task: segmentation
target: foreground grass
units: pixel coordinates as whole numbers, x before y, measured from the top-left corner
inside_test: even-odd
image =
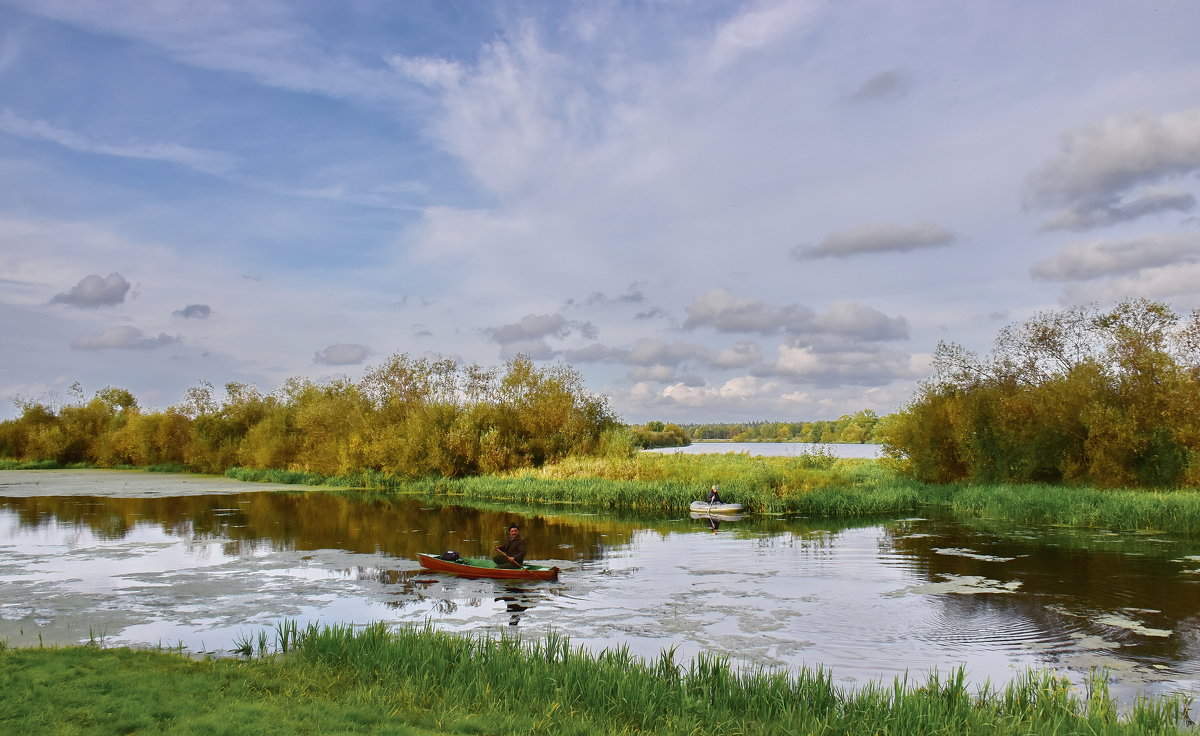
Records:
[[[534,640],[469,638],[418,628],[393,632],[380,623],[361,630],[338,626],[286,632],[282,647],[290,652],[252,659],[192,661],[174,653],[88,648],[9,650],[0,652],[0,728],[6,733],[71,734],[529,734],[905,734],[1178,734],[1187,703],[1180,699],[1141,699],[1120,716],[1102,677],[1093,677],[1084,695],[1053,674],[1030,672],[1003,688],[969,688],[962,669],[915,684],[902,680],[848,691],[833,685],[829,673],[808,668],[796,673],[734,668],[725,659],[703,656],[683,665],[675,662],[669,650],[648,664],[619,648],[592,655],[555,636]]]

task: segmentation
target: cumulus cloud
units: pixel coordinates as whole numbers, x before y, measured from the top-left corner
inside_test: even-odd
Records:
[[[870,341],[901,339],[908,337],[908,326],[904,316],[889,317],[875,308],[847,301],[838,301],[830,304],[825,312],[814,317],[811,328],[817,333],[843,336]]]
[[[666,341],[655,338],[638,338],[631,347],[610,347],[596,343],[584,348],[564,351],[563,356],[571,362],[593,362],[623,364],[642,366],[677,366],[688,361],[708,361],[713,353],[708,348],[690,343],[674,341]]]
[[[795,330],[802,329],[810,323],[814,315],[813,310],[797,305],[788,305],[781,307],[750,299],[740,299],[726,288],[718,288],[695,296],[686,309],[687,316],[682,327],[689,330],[707,326],[722,332],[731,332],[769,334],[791,329]]]
[[[685,386],[702,386],[706,384],[702,377],[692,374],[680,376],[674,367],[661,365],[652,366],[638,366],[629,371],[626,378],[637,383],[679,384]]]
[[[370,353],[370,349],[361,344],[347,343],[340,343],[331,345],[314,353],[313,364],[336,366],[362,364]]]
[[[874,75],[863,82],[861,86],[853,93],[845,98],[846,101],[855,103],[882,100],[896,99],[903,96],[907,93],[910,83],[906,75],[898,69],[884,71]]]
[[[197,319],[207,319],[211,314],[211,309],[208,305],[202,304],[189,304],[184,309],[172,311],[172,315],[177,317]]]
[[[752,365],[760,361],[762,357],[761,347],[753,341],[740,341],[721,351],[712,359],[711,364],[716,367],[727,368],[737,368]]]
[[[854,385],[878,385],[901,379],[913,379],[922,375],[922,368],[909,353],[877,346],[858,346],[852,349],[830,350],[818,346],[793,342],[779,346],[777,359],[759,368],[758,375],[786,378],[792,381],[825,386]]]
[[[1193,307],[1200,306],[1200,261],[1142,269],[1132,273],[1101,280],[1071,284],[1064,289],[1061,300],[1065,304],[1075,304],[1092,302],[1109,303],[1131,298],[1176,299]]]
[[[1026,204],[1035,208],[1111,201],[1134,187],[1200,171],[1200,108],[1157,116],[1146,114],[1109,118],[1099,123],[1069,132],[1061,138],[1061,152],[1032,173],[1027,181]]]
[[[1105,227],[1141,218],[1149,215],[1175,211],[1185,214],[1195,209],[1197,199],[1191,193],[1174,189],[1161,189],[1147,192],[1141,196],[1127,202],[1113,201],[1094,204],[1079,203],[1060,212],[1042,225],[1042,230],[1063,230],[1082,231]]]
[[[1039,280],[1060,281],[1082,281],[1134,272],[1142,269],[1173,264],[1183,261],[1194,262],[1200,253],[1200,234],[1190,234],[1153,236],[1123,241],[1093,241],[1067,245],[1055,257],[1035,263],[1031,270],[1032,277]]]
[[[818,245],[798,245],[790,252],[795,259],[804,260],[831,257],[841,258],[870,253],[903,252],[947,246],[956,241],[956,235],[943,227],[933,222],[924,222],[913,225],[883,224],[865,224],[828,235]]]
[[[824,313],[818,314],[811,309],[800,305],[777,306],[755,300],[739,298],[727,289],[719,288],[696,296],[686,310],[688,316],[682,328],[689,330],[707,326],[720,332],[765,334],[785,333],[789,334],[834,335],[867,341],[907,338],[908,328],[904,317],[889,317],[874,308],[846,301],[833,302]]]
[[[509,358],[524,354],[536,359],[546,359],[556,356],[556,351],[547,343],[547,338],[564,338],[574,333],[586,338],[594,338],[598,332],[592,323],[584,321],[568,320],[560,314],[529,314],[523,317],[517,322],[483,330],[493,341],[501,345],[501,357]]]
[[[84,308],[94,308],[102,306],[111,306],[124,302],[125,296],[131,285],[118,273],[114,272],[103,278],[95,274],[90,275],[82,279],[78,284],[67,291],[58,294],[52,298],[51,303],[59,303]]]
[[[79,337],[71,342],[71,348],[78,350],[133,349],[152,349],[181,343],[180,337],[161,333],[156,337],[148,337],[139,329],[129,326],[120,326],[97,335]]]

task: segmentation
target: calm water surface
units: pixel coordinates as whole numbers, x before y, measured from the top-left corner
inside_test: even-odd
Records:
[[[539,634],[555,629],[593,650],[621,644],[648,658],[673,645],[683,658],[708,650],[742,662],[787,667],[824,665],[839,682],[850,684],[965,665],[972,682],[1002,682],[1028,667],[1053,667],[1079,680],[1093,666],[1110,670],[1117,694],[1195,692],[1200,681],[1200,540],[1105,532],[958,523],[933,511],[918,517],[852,523],[784,516],[749,516],[712,528],[709,518],[587,514],[572,508],[476,508],[410,497],[358,497],[326,491],[271,491],[225,479],[96,471],[0,471],[0,638],[17,645],[102,639],[109,644],[182,646],[194,652],[228,653],[238,638],[253,638],[283,619],[322,623],[424,622],[452,631]],[[482,553],[502,536],[506,522],[523,522],[532,560],[560,565],[558,583],[471,581],[422,571],[415,560],[416,552]]]

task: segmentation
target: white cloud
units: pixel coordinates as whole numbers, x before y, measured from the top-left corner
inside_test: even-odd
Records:
[[[49,141],[76,151],[102,155],[160,161],[180,165],[206,173],[220,174],[229,170],[233,164],[233,158],[225,153],[185,146],[173,143],[149,142],[115,143],[92,139],[78,133],[60,128],[44,121],[23,118],[8,110],[0,110],[0,131],[23,138]]]
[[[670,366],[675,367],[690,361],[708,362],[713,352],[708,348],[692,343],[664,340],[657,338],[637,338],[629,348],[610,347],[597,343],[578,349],[564,351],[563,357],[573,362],[594,363],[610,363],[640,366]]]
[[[812,322],[812,330],[822,334],[844,336],[862,340],[873,341],[902,339],[908,337],[908,326],[904,316],[889,317],[875,308],[847,301],[836,301],[831,303],[824,313],[815,316]]]
[[[1117,201],[1088,204],[1079,203],[1064,210],[1042,224],[1042,230],[1063,230],[1084,231],[1119,224],[1155,214],[1170,212],[1188,213],[1195,209],[1197,201],[1192,193],[1176,189],[1150,190],[1130,201]]]
[[[458,63],[437,58],[423,57],[408,57],[400,55],[394,55],[388,59],[388,63],[401,74],[407,78],[422,85],[429,87],[446,88],[455,86],[463,76],[463,69]]]
[[[892,224],[866,224],[830,234],[815,246],[797,246],[790,251],[794,257],[800,260],[830,257],[841,258],[870,253],[903,252],[949,246],[958,239],[953,233],[936,223],[923,222],[911,226]]]
[[[550,337],[563,338],[575,332],[586,338],[595,336],[596,331],[595,326],[588,322],[567,319],[560,314],[527,314],[518,321],[493,328],[487,328],[483,331],[493,340],[501,345],[505,345]]]
[[[740,13],[720,26],[714,37],[711,50],[711,59],[714,66],[720,68],[734,63],[743,55],[775,44],[795,33],[798,28],[804,29],[817,15],[821,4],[805,0],[782,0],[774,2],[760,2],[744,6]]]
[[[824,350],[816,346],[799,344],[784,344],[779,347],[776,360],[764,367],[763,374],[823,386],[858,385],[882,385],[898,380],[910,380],[922,376],[920,361],[901,351],[876,347],[841,350]]]
[[[1099,123],[1069,132],[1062,137],[1060,153],[1031,174],[1028,181],[1026,199],[1028,204],[1041,207],[1082,202],[1107,201],[1134,187],[1200,171],[1200,108],[1161,115],[1140,114],[1123,117],[1111,117]]]
[[[762,357],[761,347],[754,341],[739,341],[733,345],[721,351],[712,359],[711,364],[716,367],[727,368],[743,368],[754,364],[760,361]]]
[[[130,284],[118,273],[114,272],[103,278],[96,274],[88,275],[68,291],[57,294],[51,299],[51,303],[57,303],[86,308],[94,308],[102,306],[112,306],[124,302],[126,294],[130,288]]]
[[[757,300],[739,298],[727,289],[719,288],[695,296],[685,310],[688,316],[682,328],[690,331],[702,327],[710,327],[720,332],[767,334],[787,333],[794,335],[831,335],[870,341],[900,339],[908,336],[907,321],[902,317],[888,317],[878,310],[864,305],[842,300],[832,302],[825,312],[818,314],[811,309],[800,305],[776,306]]]
[[[1200,254],[1200,234],[1188,234],[1149,236],[1132,240],[1118,241],[1092,241],[1067,245],[1055,257],[1035,263],[1030,272],[1035,279],[1055,281],[1083,281],[1133,272],[1143,269],[1183,262],[1194,262]]]
[[[801,330],[809,325],[814,315],[811,309],[797,305],[778,307],[757,300],[740,298],[727,288],[718,288],[695,296],[686,309],[687,317],[683,324],[684,330],[693,330],[702,327],[711,327],[720,332],[734,332],[768,334],[790,329]]]
[[[337,366],[362,364],[370,353],[369,347],[355,343],[337,343],[322,349],[314,354],[313,363],[322,365]]]
[[[1061,301],[1067,304],[1074,304],[1095,302],[1110,303],[1132,298],[1165,299],[1192,307],[1200,306],[1200,264],[1195,261],[1156,267],[1144,268],[1135,272],[1102,280],[1079,284],[1071,284],[1064,289]]]
[[[148,337],[139,329],[129,326],[120,326],[97,335],[79,337],[71,342],[71,347],[77,350],[94,351],[110,349],[150,349],[179,344],[182,340],[177,336],[171,336],[161,332],[157,337]]]

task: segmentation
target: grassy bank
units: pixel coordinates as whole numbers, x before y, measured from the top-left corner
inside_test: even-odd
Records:
[[[962,670],[916,682],[875,683],[852,691],[835,686],[828,672],[806,669],[794,674],[735,668],[723,659],[703,656],[681,665],[668,650],[648,664],[619,649],[590,655],[559,636],[536,640],[466,638],[427,629],[389,630],[381,624],[358,630],[336,627],[282,630],[278,645],[289,652],[245,660],[193,661],[173,653],[91,648],[8,650],[0,652],[0,722],[7,733],[100,734],[118,733],[219,734],[391,733],[396,734],[629,734],[1192,734],[1178,726],[1187,703],[1177,699],[1141,699],[1120,716],[1102,677],[1093,677],[1085,694],[1051,674],[1030,672],[1002,688],[969,686]]]
[[[516,474],[408,481],[376,475],[347,478],[328,478],[289,471],[233,469],[226,475],[243,480],[369,488],[437,495],[454,495],[481,501],[504,500],[524,504],[579,504],[616,510],[683,511],[713,483],[720,483],[724,499],[742,503],[752,513],[787,513],[830,518],[919,513],[924,506],[946,507],[965,518],[1004,519],[1021,523],[1063,525],[1133,531],[1141,530],[1200,535],[1200,492],[1189,490],[1096,489],[1054,485],[1022,484],[971,485],[922,483],[898,475],[888,461],[835,458],[823,455],[792,457],[756,457],[735,453],[715,455],[664,455],[649,453],[621,459],[572,459]]]
[[[1192,490],[1101,489],[1058,485],[1018,484],[969,485],[959,484],[927,484],[900,476],[887,460],[841,459],[822,454],[793,457],[756,457],[738,453],[699,455],[641,453],[629,458],[573,458],[518,473],[452,479],[438,478],[409,480],[371,471],[348,476],[328,476],[296,470],[232,468],[224,475],[238,480],[463,497],[475,501],[498,501],[525,504],[576,504],[621,511],[682,512],[713,483],[721,484],[723,498],[743,504],[750,513],[786,513],[828,518],[846,518],[919,513],[928,505],[947,508],[964,518],[1000,519],[1029,524],[1057,524],[1090,528],[1200,535],[1200,492]],[[0,469],[48,469],[59,466],[43,463],[22,463],[0,460]],[[176,466],[158,466],[141,470],[180,471]]]

